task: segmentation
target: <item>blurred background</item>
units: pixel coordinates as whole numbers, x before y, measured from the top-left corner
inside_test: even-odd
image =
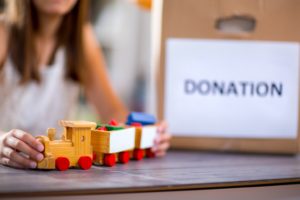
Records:
[[[117,93],[130,110],[139,111],[143,111],[147,110],[150,82],[150,18],[151,12],[128,0],[91,0],[91,19],[94,29],[96,35],[104,54],[111,82]],[[94,120],[96,116],[91,106],[87,104],[83,97],[79,100],[79,105],[76,118],[90,120]]]

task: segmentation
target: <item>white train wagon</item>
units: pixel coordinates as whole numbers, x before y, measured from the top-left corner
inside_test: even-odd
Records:
[[[133,127],[126,128],[115,126],[110,125],[106,125],[95,130],[92,130],[91,137],[91,143],[93,147],[93,163],[95,164],[109,166],[114,166],[117,162],[125,164],[125,163],[129,162],[130,158],[130,151],[134,150],[135,144],[135,128]]]

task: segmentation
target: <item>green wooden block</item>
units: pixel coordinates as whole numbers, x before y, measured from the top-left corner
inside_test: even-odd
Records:
[[[104,127],[106,127],[108,131],[112,131],[121,130],[125,128],[120,126],[115,126],[107,125]]]

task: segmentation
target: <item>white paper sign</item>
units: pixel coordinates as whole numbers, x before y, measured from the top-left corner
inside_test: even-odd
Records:
[[[170,132],[175,135],[188,136],[198,136],[240,138],[297,138],[298,114],[299,52],[299,44],[290,42],[245,41],[225,40],[203,40],[181,39],[169,39],[166,44],[165,100],[165,117],[169,124]]]

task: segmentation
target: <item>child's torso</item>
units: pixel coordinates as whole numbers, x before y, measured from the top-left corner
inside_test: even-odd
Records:
[[[53,65],[47,67],[41,68],[41,83],[31,82],[21,85],[19,84],[20,76],[13,66],[12,61],[8,58],[3,68],[4,78],[3,82],[0,83],[0,111],[1,115],[0,120],[0,130],[7,131],[14,128],[20,129],[28,132],[34,135],[38,135],[45,134],[47,128],[52,127],[57,128],[57,121],[63,119],[69,119],[76,106],[79,93],[79,85],[65,78],[65,55],[63,49],[58,49]]]

